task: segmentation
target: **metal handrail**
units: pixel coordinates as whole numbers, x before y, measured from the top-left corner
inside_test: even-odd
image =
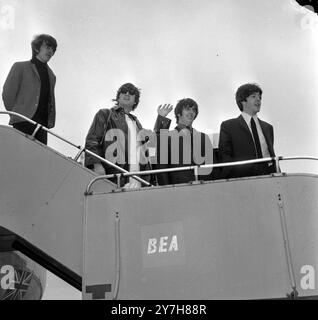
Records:
[[[83,152],[88,154],[96,158],[105,164],[106,164],[114,168],[123,173],[128,173],[128,171],[122,168],[92,152],[88,150],[83,147],[76,145],[70,141],[63,137],[57,134],[53,131],[41,125],[25,116],[15,112],[9,111],[0,111],[0,114],[3,114],[16,116],[23,119],[28,122],[36,126],[35,130],[34,131],[31,136],[34,137],[38,131],[38,130],[42,129],[52,135],[59,139],[80,150],[73,160],[77,161]],[[138,176],[132,175],[133,178],[142,183],[148,186],[152,185]]]
[[[0,111],[0,114],[14,115],[19,117],[27,121],[36,126],[36,127],[32,135],[34,137],[36,133],[40,128],[46,131],[61,140],[80,150],[74,158],[76,162],[83,152],[93,156],[102,162],[116,169],[122,173],[104,175],[94,178],[88,185],[86,191],[87,194],[90,194],[90,190],[92,185],[97,181],[102,179],[117,178],[117,184],[119,188],[119,182],[121,177],[132,177],[142,183],[148,186],[152,186],[150,183],[140,178],[139,176],[153,174],[174,172],[188,170],[194,170],[195,180],[198,180],[198,172],[199,168],[213,168],[235,166],[267,162],[271,161],[275,161],[277,173],[280,173],[279,161],[288,160],[318,160],[318,157],[306,156],[292,156],[286,157],[280,156],[240,161],[230,162],[224,163],[212,164],[189,166],[151,170],[143,171],[130,172],[118,166],[111,162],[88,150],[83,147],[76,145],[70,141],[66,139],[47,128],[20,114],[14,112],[8,111]]]
[[[306,156],[291,156],[287,157],[279,156],[274,157],[269,157],[265,158],[248,160],[231,162],[212,164],[188,166],[173,168],[157,169],[153,170],[130,172],[118,174],[111,174],[107,175],[99,176],[95,178],[88,184],[86,192],[87,194],[91,193],[90,189],[95,182],[101,179],[106,179],[113,178],[117,177],[117,182],[121,176],[125,176],[125,177],[133,175],[144,175],[164,173],[175,172],[189,170],[194,170],[196,181],[198,178],[198,170],[201,168],[216,168],[234,166],[238,166],[242,165],[260,163],[272,161],[275,161],[276,165],[276,173],[280,173],[279,161],[288,160],[317,160],[318,162],[318,157]]]
[[[287,157],[280,157],[280,160],[318,160],[318,157],[306,156],[291,156]]]
[[[268,158],[256,159],[250,160],[240,161],[225,163],[211,164],[190,166],[186,166],[174,168],[170,168],[150,170],[142,171],[130,172],[118,174],[111,174],[99,176],[95,178],[88,184],[86,192],[88,194],[92,193],[90,190],[92,185],[97,181],[102,179],[106,179],[113,178],[117,177],[117,181],[119,181],[119,178],[122,176],[128,177],[132,175],[144,175],[164,173],[175,172],[189,170],[194,170],[196,181],[198,177],[198,172],[199,168],[214,168],[219,167],[236,166],[245,164],[258,163],[272,161],[276,161],[278,157],[270,157]],[[119,189],[119,185],[118,186]]]

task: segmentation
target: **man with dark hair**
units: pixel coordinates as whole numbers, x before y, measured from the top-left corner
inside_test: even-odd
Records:
[[[4,84],[2,96],[5,107],[8,111],[19,113],[48,128],[53,128],[55,124],[55,119],[56,115],[54,90],[56,78],[53,72],[47,64],[56,51],[57,43],[53,37],[45,34],[35,36],[31,43],[32,53],[32,57],[31,61],[15,62],[11,69]],[[35,129],[34,125],[16,116],[11,116],[9,124],[12,124],[14,128],[27,134],[32,134]],[[41,129],[35,134],[35,138],[45,144],[47,144],[47,132]]]
[[[220,130],[219,145],[220,162],[230,162],[248,160],[260,158],[275,157],[274,147],[273,149],[274,139],[273,127],[268,123],[259,119],[256,114],[260,111],[262,96],[262,89],[256,84],[252,84],[248,83],[241,86],[237,89],[236,96],[236,102],[242,113],[239,117],[222,122]],[[248,176],[263,175],[269,174],[275,172],[275,165],[271,162],[265,163],[239,166],[227,167],[222,168],[222,174],[223,178],[232,178]]]
[[[177,125],[173,131],[167,132],[170,126],[171,120],[166,117],[172,109],[171,104],[160,105],[158,108],[158,115],[155,126],[155,131],[157,135],[157,169],[172,168],[209,164],[213,164],[213,147],[210,139],[206,134],[196,131],[192,126],[193,122],[196,118],[198,114],[198,104],[191,97],[179,100],[174,111],[176,119]],[[187,183],[195,180],[194,170],[184,170],[167,173],[157,174],[159,185]],[[212,168],[202,169],[199,170],[199,180],[212,180],[211,174]]]
[[[143,149],[147,148],[142,140],[141,133],[146,132],[142,127],[136,116],[132,115],[131,111],[135,110],[139,102],[140,95],[140,91],[137,87],[130,83],[126,83],[119,88],[116,95],[115,102],[115,106],[110,109],[100,109],[96,114],[87,135],[86,140],[85,148],[89,150],[128,171],[142,171],[151,169],[147,156],[147,152]],[[94,156],[86,154],[85,161],[85,166],[91,169],[99,175],[119,173],[116,169],[106,165]],[[121,186],[128,188],[136,188],[141,186],[139,182],[135,179],[122,177]],[[142,177],[148,181],[150,177]]]

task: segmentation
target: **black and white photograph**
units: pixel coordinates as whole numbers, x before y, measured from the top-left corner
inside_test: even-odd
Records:
[[[318,299],[318,1],[314,0],[35,0],[0,0],[0,300],[119,300],[108,312],[113,316],[192,315],[205,317],[211,312],[204,301],[219,300]],[[140,301],[153,301],[152,305],[142,305]]]

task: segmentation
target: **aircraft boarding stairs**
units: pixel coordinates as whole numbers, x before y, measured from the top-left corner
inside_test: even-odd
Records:
[[[82,292],[84,299],[234,299],[309,298],[318,297],[318,284],[314,277],[318,266],[318,176],[313,174],[288,174],[280,173],[264,176],[204,182],[198,181],[189,184],[145,187],[139,189],[123,190],[103,177],[99,177],[76,161],[85,149],[75,146],[80,150],[74,160],[8,126],[0,126],[0,252],[19,251],[66,281]]]

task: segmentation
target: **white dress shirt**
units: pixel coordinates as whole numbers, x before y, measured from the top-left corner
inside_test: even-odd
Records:
[[[127,123],[128,127],[128,142],[129,154],[128,159],[129,167],[129,171],[132,172],[140,171],[139,160],[140,162],[140,144],[137,140],[137,127],[136,122],[131,120],[129,116],[125,114],[125,119]],[[129,182],[125,184],[124,188],[139,188],[141,187],[141,183],[135,179],[131,177],[129,177]]]
[[[253,118],[255,122],[259,138],[263,157],[264,158],[270,157],[270,155],[266,141],[263,133],[258,119],[256,115],[254,115]],[[251,119],[252,117],[248,114],[244,112],[242,112],[242,116],[247,124],[252,136],[253,140],[254,140],[252,131],[251,126]]]

